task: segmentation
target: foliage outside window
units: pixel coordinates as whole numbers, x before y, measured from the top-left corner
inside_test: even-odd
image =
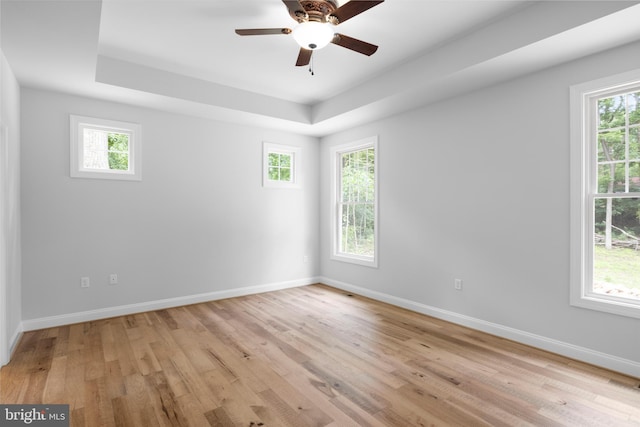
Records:
[[[295,188],[300,187],[300,177],[299,168],[301,153],[301,149],[298,147],[287,146],[265,142],[263,150],[263,186],[268,187]]]
[[[291,172],[292,164],[291,165],[292,155],[288,153],[284,153],[270,152],[268,155],[268,175],[270,180],[275,181],[291,182],[292,176]]]
[[[136,124],[71,115],[71,177],[77,177],[111,179],[141,180],[140,161],[141,142],[140,137],[140,126]]]
[[[578,220],[577,211],[582,212],[582,223],[580,251],[582,278],[579,284],[577,277],[572,284],[572,304],[631,316],[640,317],[640,82],[640,74],[632,73],[624,76],[627,81],[606,80],[600,85],[596,82],[573,88],[574,107],[582,112],[582,129],[572,146],[572,156],[584,159],[580,176],[576,176],[574,191],[574,220]],[[580,178],[581,197],[577,192],[577,179]]]
[[[376,137],[366,140],[335,148],[332,153],[336,168],[334,175],[336,181],[334,198],[335,204],[333,259],[347,261],[372,266],[377,266],[377,170],[376,166],[377,152],[377,142]]]

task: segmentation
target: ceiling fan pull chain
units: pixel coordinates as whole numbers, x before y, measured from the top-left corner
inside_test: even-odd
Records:
[[[312,76],[315,75],[314,72],[313,68],[313,64],[314,60],[312,56],[310,63],[309,70],[309,71]]]

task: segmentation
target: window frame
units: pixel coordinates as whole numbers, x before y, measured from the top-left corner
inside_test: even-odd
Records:
[[[264,141],[263,144],[263,173],[262,175],[263,187],[270,188],[302,188],[302,175],[300,166],[302,157],[302,148],[300,147],[280,144]],[[291,166],[290,181],[273,180],[269,178],[269,154],[271,153],[283,154],[291,156]]]
[[[73,178],[82,178],[116,180],[142,181],[142,176],[141,158],[142,148],[142,133],[141,124],[85,116],[75,115],[70,115],[70,176]],[[84,155],[83,130],[89,128],[109,132],[129,135],[129,155],[128,162],[129,170],[125,171],[113,169],[93,169],[84,167]]]
[[[632,71],[571,86],[570,91],[570,238],[570,304],[573,306],[606,312],[629,317],[640,318],[640,301],[605,295],[593,292],[594,209],[593,204],[597,193],[597,145],[592,143],[597,134],[598,113],[597,99],[640,90],[640,69]],[[627,194],[625,198],[632,197]]]
[[[373,136],[348,143],[332,147],[330,151],[331,177],[331,241],[331,250],[330,259],[374,268],[378,268],[379,256],[379,162],[378,136]],[[341,156],[346,153],[363,150],[361,149],[374,148],[374,200],[373,204],[374,216],[374,254],[372,257],[346,253],[339,251],[342,231],[341,228],[341,210],[340,212],[341,197]]]

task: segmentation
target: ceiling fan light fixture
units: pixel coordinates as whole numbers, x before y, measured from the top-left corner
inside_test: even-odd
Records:
[[[305,49],[316,50],[324,47],[331,42],[334,37],[334,32],[331,24],[313,21],[307,21],[300,24],[293,29],[292,36],[301,47]]]

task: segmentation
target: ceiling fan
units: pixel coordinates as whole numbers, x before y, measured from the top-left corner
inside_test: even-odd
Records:
[[[336,0],[282,0],[288,9],[290,16],[299,23],[294,29],[284,28],[242,29],[235,29],[236,33],[241,36],[258,35],[264,35],[291,34],[300,46],[299,54],[295,66],[304,66],[309,64],[314,50],[320,49],[330,43],[335,44],[360,53],[369,56],[376,52],[378,46],[335,32],[334,27],[363,12],[383,2],[385,0],[351,0],[339,7]]]

